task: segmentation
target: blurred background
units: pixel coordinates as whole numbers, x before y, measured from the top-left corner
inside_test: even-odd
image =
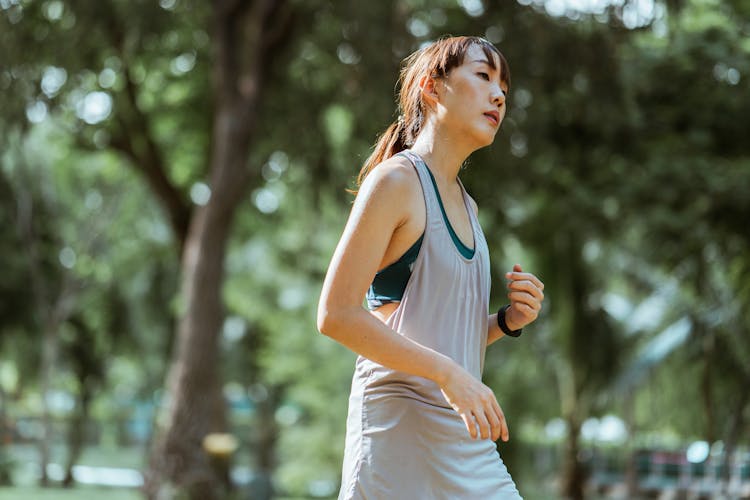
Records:
[[[376,138],[395,117],[394,89],[401,59],[444,33],[482,35],[500,47],[513,70],[508,113],[494,144],[472,156],[460,176],[480,207],[495,276],[491,310],[505,303],[503,272],[517,262],[546,282],[544,314],[520,339],[504,339],[488,349],[485,374],[508,418],[512,439],[498,448],[525,498],[750,498],[750,3],[745,0],[306,0],[0,0],[0,485],[0,499],[334,498],[338,491],[348,395],[355,355],[317,332],[314,313],[325,271],[351,206],[353,181]]]

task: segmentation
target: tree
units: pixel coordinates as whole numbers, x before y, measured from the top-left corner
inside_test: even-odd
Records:
[[[392,94],[400,60],[422,43],[444,33],[485,34],[508,55],[513,73],[508,115],[495,145],[474,155],[461,177],[477,201],[497,271],[519,259],[548,283],[545,315],[521,343],[496,345],[488,354],[487,377],[496,382],[501,401],[512,400],[513,422],[544,421],[563,413],[569,429],[565,494],[580,497],[586,468],[578,458],[580,424],[588,417],[619,408],[612,389],[631,369],[665,378],[687,364],[705,366],[704,385],[714,392],[690,402],[694,417],[671,418],[685,434],[698,421],[709,435],[742,436],[743,422],[723,398],[747,379],[746,323],[737,311],[747,296],[746,202],[746,52],[741,42],[743,2],[725,1],[716,13],[710,1],[667,2],[668,12],[651,26],[624,28],[622,20],[630,2],[596,14],[549,15],[540,4],[402,0],[385,2],[216,1],[78,2],[0,2],[0,107],[0,142],[51,126],[68,142],[37,141],[39,151],[61,146],[62,153],[44,160],[73,181],[102,157],[112,169],[130,168],[103,184],[121,191],[125,214],[113,219],[106,242],[136,244],[134,252],[91,249],[118,272],[94,279],[76,265],[73,278],[87,282],[65,322],[57,373],[85,372],[107,355],[130,355],[148,365],[143,395],[163,377],[160,356],[175,343],[152,456],[148,488],[152,496],[185,490],[197,497],[221,494],[221,475],[214,472],[201,445],[206,433],[227,430],[222,381],[256,397],[251,427],[239,440],[257,465],[289,494],[318,494],[336,482],[340,456],[351,355],[314,333],[314,301],[351,200],[346,191],[375,137],[394,117]],[[647,372],[639,363],[639,349],[658,337],[663,324],[633,332],[607,309],[605,296],[616,292],[636,304],[659,288],[634,270],[681,278],[671,302],[674,319],[691,312],[691,339]],[[22,344],[29,322],[27,276],[17,234],[0,241],[0,251],[12,272],[0,288],[4,342]],[[92,213],[76,213],[73,195],[37,227],[68,243],[78,237]],[[152,246],[136,236],[138,212],[168,235]],[[49,245],[40,257],[58,267],[41,271],[43,279],[58,283],[59,245]],[[96,330],[96,352],[85,351],[67,336],[76,331],[82,339]],[[649,390],[634,382],[635,428],[645,426],[639,398]],[[144,272],[149,296],[118,285]],[[109,314],[81,314],[84,303],[108,310],[107,297],[120,304]],[[711,373],[709,358],[732,368],[730,381]],[[14,221],[14,204],[3,198],[0,221]],[[493,279],[493,306],[502,300],[502,280]],[[107,336],[125,330],[132,343],[123,346]],[[699,119],[688,102],[706,102]],[[502,447],[503,458],[514,464],[513,448]],[[736,293],[737,300],[721,300],[724,288]],[[39,177],[39,190],[55,184]],[[668,391],[677,401],[682,387]],[[666,416],[652,425],[670,426]],[[3,155],[4,174],[12,161]]]
[[[239,202],[258,175],[258,166],[246,166],[247,153],[256,129],[257,109],[263,92],[269,57],[285,33],[290,14],[277,2],[216,2],[213,21],[217,64],[213,73],[216,96],[209,173],[211,196],[206,205],[197,209],[189,225],[184,245],[181,293],[186,308],[178,326],[174,360],[167,383],[170,400],[164,435],[157,443],[150,467],[147,487],[148,497],[157,498],[166,483],[186,487],[192,498],[213,498],[217,493],[217,478],[201,448],[202,439],[210,432],[222,432],[226,426],[218,366],[218,338],[223,318],[221,296],[224,257],[232,221]]]
[[[211,12],[195,4],[200,16],[181,17],[152,3],[80,2],[41,6],[37,4],[11,4],[3,16],[8,52],[3,56],[14,72],[6,86],[36,101],[38,110],[67,108],[59,92],[68,75],[102,106],[113,103],[113,117],[86,116],[86,108],[78,111],[91,127],[78,120],[69,125],[82,146],[96,147],[96,142],[122,152],[142,175],[167,213],[182,262],[182,283],[180,292],[184,305],[177,331],[173,366],[168,377],[169,406],[164,434],[156,443],[147,489],[153,497],[167,482],[189,490],[194,498],[209,498],[217,492],[216,479],[201,448],[202,438],[211,431],[224,429],[225,420],[218,373],[217,338],[222,322],[221,294],[226,243],[237,206],[258,175],[259,165],[247,165],[248,150],[257,130],[257,114],[266,84],[265,79],[274,54],[290,28],[291,10],[285,2],[263,1],[216,1]],[[181,187],[173,179],[177,168],[169,163],[179,158],[166,154],[155,129],[159,123],[159,106],[152,107],[154,94],[144,90],[156,81],[144,79],[154,63],[164,65],[160,49],[165,46],[173,53],[183,48],[158,37],[170,33],[178,37],[192,35],[190,22],[209,23],[216,63],[213,68],[214,100],[196,93],[206,104],[212,103],[198,125],[210,121],[210,128],[197,128],[196,133],[206,132],[211,139],[204,170],[211,195],[204,205],[192,210]],[[35,51],[13,50],[28,47],[35,36],[42,36],[48,45],[76,44],[77,51],[60,59],[53,51],[34,45]],[[57,78],[42,79],[43,69],[54,60],[64,68]],[[190,52],[175,69],[177,75],[194,62],[198,55]],[[17,117],[24,111],[19,99],[10,100]],[[91,71],[103,66],[110,72],[97,79]],[[47,95],[39,97],[34,84],[40,81]],[[108,98],[95,88],[104,86],[115,98]],[[140,13],[135,23],[127,13],[133,8]],[[193,89],[203,90],[200,80]],[[184,13],[192,6],[180,6]]]

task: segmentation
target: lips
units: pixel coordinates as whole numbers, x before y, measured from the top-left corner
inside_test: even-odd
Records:
[[[485,112],[484,115],[492,122],[494,126],[498,126],[499,122],[499,112],[495,111],[491,111],[489,112]]]

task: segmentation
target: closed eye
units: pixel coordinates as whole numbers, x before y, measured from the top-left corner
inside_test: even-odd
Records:
[[[485,72],[478,72],[477,75],[479,76],[483,79],[489,81],[490,79],[489,74]]]

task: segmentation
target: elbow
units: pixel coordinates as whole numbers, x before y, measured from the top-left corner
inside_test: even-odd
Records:
[[[330,326],[330,317],[329,312],[325,309],[319,306],[317,314],[317,328],[320,333],[326,335],[328,330]]]
[[[322,334],[333,338],[333,332],[336,330],[335,325],[337,322],[335,316],[336,316],[325,304],[321,303],[318,308],[317,317],[317,329]]]
[[[320,303],[317,314],[317,328],[320,333],[340,343],[346,343],[344,341],[352,329],[352,323],[356,321],[357,312],[345,306],[337,306],[331,307],[330,304]]]

